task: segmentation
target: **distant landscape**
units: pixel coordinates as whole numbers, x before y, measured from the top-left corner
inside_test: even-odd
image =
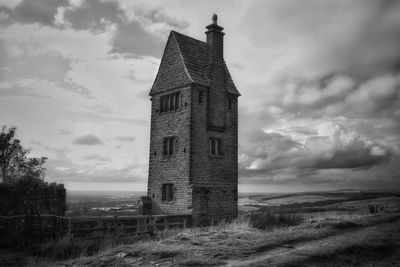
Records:
[[[386,191],[367,191],[346,189],[348,190],[321,191],[290,193],[239,193],[238,199],[239,211],[241,213],[252,211],[256,211],[280,213],[311,213],[320,212],[363,213],[368,213],[368,204],[374,199],[386,199],[390,202],[391,199],[397,199],[400,195],[400,190]],[[68,208],[66,216],[101,216],[110,215],[114,216],[131,215],[137,214],[138,202],[140,196],[145,196],[147,192],[141,191],[69,191],[67,195],[67,204]],[[380,204],[383,205],[385,201]]]
[[[145,196],[147,192],[135,191],[67,191],[67,203],[68,209],[65,216],[97,216],[112,215],[116,216],[127,215],[133,215],[137,214],[138,201],[140,196]]]

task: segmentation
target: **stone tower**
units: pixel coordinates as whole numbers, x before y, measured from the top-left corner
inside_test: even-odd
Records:
[[[238,99],[240,95],[233,82],[225,62],[223,52],[224,29],[217,24],[217,15],[214,14],[211,24],[206,27],[206,43],[171,30],[156,78],[149,94],[152,101],[148,194],[152,201],[152,214],[192,214],[194,224],[206,224],[216,220],[237,217],[238,155]]]

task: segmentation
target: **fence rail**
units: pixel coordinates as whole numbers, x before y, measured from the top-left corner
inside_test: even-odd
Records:
[[[13,236],[18,235],[26,241],[35,242],[39,242],[66,237],[72,240],[77,239],[91,239],[111,237],[127,237],[144,235],[173,228],[185,228],[191,226],[191,215],[187,214],[181,215],[139,215],[135,216],[107,217],[63,217],[52,215],[42,215],[28,216],[22,215],[18,216],[0,216],[0,234],[3,236]]]

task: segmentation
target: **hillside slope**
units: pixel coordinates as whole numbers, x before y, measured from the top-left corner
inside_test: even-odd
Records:
[[[246,221],[238,222],[206,228],[187,229],[179,232],[173,233],[168,237],[157,240],[143,242],[111,248],[95,256],[82,258],[53,264],[57,266],[319,266],[327,264],[331,266],[400,266],[400,214],[379,214],[379,215],[332,217],[315,219],[295,227],[281,228],[270,231],[263,231],[250,227]]]

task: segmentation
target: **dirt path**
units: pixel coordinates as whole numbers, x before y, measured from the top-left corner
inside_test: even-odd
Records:
[[[319,266],[329,264],[329,266],[363,266],[367,265],[372,266],[400,266],[400,221],[362,228],[356,228],[342,232],[325,238],[288,245],[284,245],[280,248],[273,249],[251,255],[245,259],[235,260],[228,260],[226,266]]]

